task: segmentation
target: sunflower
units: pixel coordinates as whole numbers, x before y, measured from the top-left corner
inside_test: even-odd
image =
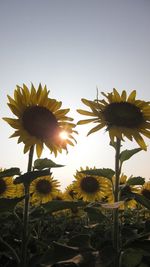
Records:
[[[36,179],[31,183],[30,188],[30,192],[32,196],[31,197],[31,202],[32,204],[36,204],[45,203],[50,201],[53,199],[54,199],[58,192],[59,183],[50,176],[44,176]]]
[[[150,181],[146,182],[145,182],[142,188],[141,193],[141,194],[150,200]]]
[[[120,200],[124,199],[125,197],[125,201],[123,205],[122,203],[119,208],[123,210],[127,208],[133,209],[137,207],[137,202],[133,199],[129,199],[131,200],[126,199],[127,194],[130,193],[139,193],[140,191],[140,187],[135,185],[130,185],[130,186],[127,184],[128,178],[126,175],[122,174],[121,174],[119,182],[121,191],[120,192]],[[115,176],[114,175],[112,179],[112,183],[113,184],[109,183],[109,187],[106,192],[106,198],[109,204],[110,203],[114,203],[114,195],[113,191],[114,191],[115,180]]]
[[[13,183],[13,177],[2,177],[4,178],[0,178],[0,198],[13,198],[15,197],[16,187]]]
[[[76,180],[75,179],[74,186],[74,190],[77,194],[77,198],[79,199],[83,199],[83,201],[87,201],[89,202],[93,201],[100,200],[105,197],[105,191],[107,190],[108,186],[107,179],[103,177],[101,177],[94,175],[89,175],[79,172],[83,170],[82,166],[80,169],[80,171],[76,171],[76,173],[74,176]],[[87,170],[90,168],[86,167],[86,171]]]
[[[126,91],[122,91],[121,96],[116,89],[113,89],[113,92],[107,94],[103,93],[101,94],[107,99],[91,101],[86,99],[82,99],[82,102],[89,107],[92,111],[87,111],[80,109],[76,110],[83,115],[92,116],[92,119],[80,120],[77,125],[93,122],[98,124],[88,132],[88,135],[101,129],[105,126],[108,133],[113,144],[115,136],[116,137],[123,141],[123,137],[127,137],[131,141],[134,139],[142,149],[146,150],[147,147],[142,136],[143,135],[150,139],[150,102],[146,102],[142,100],[136,100],[136,90],[132,91],[128,98],[127,97]]]
[[[74,183],[73,183],[69,185],[65,188],[64,195],[65,200],[72,201],[77,200],[77,194],[74,189]]]
[[[18,143],[23,142],[24,144],[24,153],[30,150],[31,146],[36,145],[37,156],[40,157],[43,149],[43,145],[44,143],[50,150],[52,154],[53,151],[56,157],[58,151],[61,153],[64,148],[67,152],[67,144],[74,146],[72,140],[76,141],[72,135],[72,133],[77,132],[72,129],[76,126],[71,122],[73,119],[65,115],[69,112],[69,109],[60,109],[62,103],[48,97],[49,92],[45,85],[43,89],[40,83],[37,92],[33,85],[31,85],[31,89],[30,91],[24,83],[23,87],[17,86],[14,92],[14,99],[8,96],[9,103],[7,104],[13,113],[17,118],[3,118],[9,125],[15,129],[15,132],[10,137],[18,137]],[[61,138],[61,132],[67,132],[67,138]]]
[[[16,184],[15,196],[19,198],[25,195],[24,186],[23,184]]]

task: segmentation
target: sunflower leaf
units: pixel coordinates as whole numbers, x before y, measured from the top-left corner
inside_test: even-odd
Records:
[[[92,175],[101,176],[107,178],[111,180],[113,175],[115,174],[115,171],[111,169],[107,168],[102,168],[104,169],[92,169],[80,171],[80,173],[83,173],[88,175]]]
[[[52,212],[61,211],[59,210],[68,209],[73,209],[79,207],[85,206],[85,203],[81,201],[76,202],[72,201],[73,202],[69,201],[66,201],[54,200],[49,202],[48,202],[42,205],[47,211],[51,213]]]
[[[1,172],[0,173],[0,178],[13,176],[16,175],[20,175],[20,169],[18,168],[12,168],[5,170]]]
[[[93,207],[87,207],[83,210],[86,211],[91,222],[101,222],[105,220],[108,220],[108,218],[101,212],[99,208]]]
[[[67,243],[67,245],[74,247],[90,248],[92,248],[91,244],[90,243],[90,236],[86,234],[78,234],[76,235],[70,239]]]
[[[17,204],[19,202],[23,200],[24,198],[24,196],[20,198],[7,199],[9,198],[1,198],[0,201],[0,213],[5,212],[9,212],[13,210]]]
[[[131,185],[143,185],[145,183],[145,179],[139,176],[137,177],[132,177],[127,180],[126,184]]]
[[[132,193],[132,195],[134,195],[135,200],[145,207],[150,210],[150,200],[143,196],[135,193]]]
[[[129,150],[125,150],[120,153],[120,162],[122,163],[127,160],[129,159],[135,154],[141,151],[143,149],[139,148],[134,148],[136,149]]]
[[[122,256],[122,262],[124,267],[135,267],[140,264],[143,256],[143,254],[142,250],[138,249],[138,250],[132,248],[128,248],[127,251],[126,249]]]
[[[43,158],[45,159],[38,159],[34,161],[34,169],[42,170],[43,169],[48,168],[53,168],[62,167],[66,166],[64,165],[57,164],[51,160],[47,158]]]
[[[21,175],[14,180],[14,184],[18,184],[23,183],[24,185],[28,185],[34,180],[39,177],[44,176],[50,175],[51,174],[49,170],[48,168],[48,170],[36,171],[32,171],[25,173],[22,175]]]
[[[53,241],[52,246],[52,248],[48,249],[43,256],[39,260],[39,262],[41,262],[45,264],[52,264],[51,267],[54,263],[54,266],[57,262],[66,260],[71,258],[79,254],[79,249],[76,247],[71,247],[57,242]]]

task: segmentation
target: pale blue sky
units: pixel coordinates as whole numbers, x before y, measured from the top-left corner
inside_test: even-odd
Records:
[[[17,145],[17,139],[9,139],[9,136],[13,133],[13,129],[2,120],[2,117],[11,116],[7,103],[7,94],[13,96],[13,92],[16,84],[22,85],[24,82],[29,86],[32,81],[36,87],[40,82],[47,85],[51,92],[50,97],[55,98],[62,101],[64,109],[70,107],[70,115],[74,117],[75,121],[82,118],[76,111],[77,108],[85,108],[80,99],[84,97],[93,100],[96,95],[96,85],[100,91],[110,92],[114,86],[120,92],[124,89],[129,93],[132,89],[137,89],[137,98],[150,100],[150,0],[25,0],[0,0],[0,83],[1,101],[0,116],[1,138],[1,148],[0,167],[7,168],[14,166],[19,166],[22,171],[26,171],[27,159],[27,154],[23,155],[23,144]],[[105,167],[114,168],[114,153],[113,149],[109,147],[109,141],[108,134],[102,131],[86,138],[86,133],[93,125],[77,127],[79,134],[77,138],[78,144],[73,148],[69,148],[69,154],[61,154],[55,159],[53,155],[49,155],[47,147],[41,157],[47,157],[61,164],[66,164],[64,168],[59,169],[53,171],[54,177],[60,180],[63,188],[73,180],[73,175],[80,166],[84,168],[87,166],[101,168]],[[141,176],[149,178],[150,141],[147,138],[145,142],[149,145],[148,152],[141,152],[124,165],[123,172],[128,175]],[[134,143],[126,142],[123,148],[128,149],[138,146]]]

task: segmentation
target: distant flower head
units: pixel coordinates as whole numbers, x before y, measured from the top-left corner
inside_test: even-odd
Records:
[[[108,183],[106,178],[97,176],[95,175],[88,175],[84,173],[80,172],[81,171],[84,169],[81,167],[79,172],[78,170],[74,176],[75,177],[74,186],[74,190],[77,195],[78,200],[79,199],[83,199],[85,201],[89,201],[89,202],[93,201],[100,200],[104,197],[105,197],[105,191],[106,191],[108,187]],[[90,170],[91,168],[86,167],[86,170]]]
[[[13,177],[2,177],[4,178],[0,178],[0,198],[14,198],[15,196],[16,187],[13,182]]]
[[[59,188],[59,184],[58,181],[54,180],[51,176],[44,176],[36,179],[31,183],[30,188],[30,192],[32,196],[31,197],[31,203],[36,204],[45,203],[50,201],[55,198],[55,197],[58,193]]]
[[[150,200],[150,181],[146,182],[145,182],[142,188],[141,193],[141,194]]]

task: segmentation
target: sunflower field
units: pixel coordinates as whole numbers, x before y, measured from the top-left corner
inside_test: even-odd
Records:
[[[24,174],[19,168],[0,169],[0,218],[1,222],[0,233],[0,267],[112,267],[150,267],[150,181],[140,176],[133,176],[127,177],[123,172],[123,164],[136,154],[147,148],[144,138],[150,138],[150,103],[136,98],[136,90],[132,91],[128,97],[125,90],[120,95],[115,88],[110,94],[102,93],[104,99],[97,98],[93,100],[82,99],[83,103],[87,106],[89,110],[76,110],[80,114],[91,118],[79,120],[77,125],[83,125],[90,122],[95,126],[89,131],[88,135],[105,128],[110,138],[110,145],[114,151],[114,170],[109,168],[83,168],[81,165],[74,175],[74,181],[62,192],[59,182],[54,178],[52,170],[64,166],[54,162],[50,159],[41,157],[45,145],[55,156],[67,149],[68,145],[75,146],[76,140],[74,136],[78,134],[72,118],[67,115],[69,108],[61,109],[62,102],[56,100],[49,97],[49,91],[39,83],[37,90],[32,83],[29,89],[24,83],[22,87],[17,85],[13,97],[8,96],[8,106],[16,118],[2,118],[15,130],[10,137],[18,137],[18,143],[24,143],[24,153],[28,153],[28,163],[27,170]],[[130,150],[124,148],[126,138],[137,142],[137,147]],[[37,154],[37,159],[33,162],[33,154]]]

